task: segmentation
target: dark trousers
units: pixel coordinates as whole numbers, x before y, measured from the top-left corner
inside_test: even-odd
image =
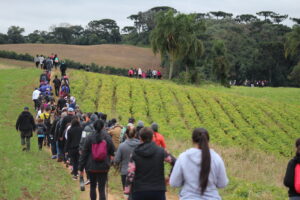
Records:
[[[57,151],[56,142],[53,138],[53,137],[50,136],[51,151],[52,155],[57,155]]]
[[[43,145],[44,137],[38,137],[38,144],[39,150],[42,150]]]
[[[58,145],[59,153],[58,157],[63,160],[65,160],[64,147],[65,141],[64,140],[62,141],[58,140]]]
[[[60,87],[55,87],[55,95],[58,96],[59,96]]]
[[[29,152],[30,148],[30,137],[29,136],[25,136],[21,134],[21,144],[25,149],[25,144],[26,146],[26,150],[28,150]]]
[[[37,69],[38,67],[40,63],[41,62],[35,62],[36,66]]]
[[[134,192],[132,196],[132,199],[135,200],[166,200],[165,193],[165,191],[146,191],[142,192]]]
[[[69,157],[70,155],[71,162],[73,166],[72,174],[75,176],[78,175],[78,171],[79,157],[79,151],[77,150],[72,150],[70,151],[69,152]]]
[[[95,200],[97,199],[96,188],[98,183],[98,191],[100,195],[99,198],[99,200],[106,200],[105,188],[107,180],[108,174],[109,173],[94,173],[90,172],[90,198],[91,200]]]
[[[35,110],[38,110],[39,106],[39,102],[38,99],[33,100],[34,102],[34,106]]]
[[[123,189],[124,191],[126,180],[126,175],[121,175],[121,180]]]

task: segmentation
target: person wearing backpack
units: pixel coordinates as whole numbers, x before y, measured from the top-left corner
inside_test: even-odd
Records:
[[[47,128],[43,122],[43,120],[39,118],[38,121],[37,125],[36,126],[36,131],[38,139],[38,144],[39,150],[42,150],[43,144],[44,139],[46,134]]]
[[[51,126],[51,121],[50,116],[51,118],[50,114],[51,116],[51,110],[49,106],[47,106],[45,110],[39,117],[39,118],[43,120],[45,125],[47,129],[45,135],[46,136],[44,141],[47,146],[50,146],[51,140],[50,136]]]
[[[121,178],[123,189],[124,191],[125,187],[126,177],[128,173],[127,168],[128,170],[128,165],[130,158],[131,155],[133,151],[140,143],[140,141],[134,137],[136,137],[136,128],[132,127],[128,127],[126,130],[125,134],[127,139],[126,138],[125,142],[121,143],[116,153],[116,155],[114,161],[115,164],[118,165],[120,164],[120,170]]]
[[[36,55],[36,57],[34,57],[34,61],[37,69],[39,66],[40,60],[39,59],[39,55]]]
[[[165,149],[166,149],[166,146],[164,138],[159,132],[158,134],[158,124],[154,122],[154,123],[151,124],[151,128],[153,131],[154,132],[153,137],[153,142],[154,142],[159,146]]]
[[[98,120],[94,123],[94,127],[96,132],[88,136],[87,137],[83,147],[82,153],[79,160],[79,165],[80,175],[83,176],[83,172],[84,168],[89,172],[90,176],[90,200],[96,200],[97,197],[96,192],[96,188],[98,184],[98,190],[100,194],[100,200],[106,200],[105,187],[108,178],[108,174],[111,164],[111,157],[114,156],[115,149],[112,142],[111,138],[106,136],[104,129],[103,131],[104,125],[104,121]]]
[[[126,180],[124,192],[127,195],[132,193],[132,200],[165,200],[166,187],[164,162],[168,162],[173,166],[176,160],[176,159],[162,148],[156,145],[153,141],[153,132],[151,128],[146,127],[141,129],[140,134],[141,143],[135,148],[130,159],[128,166],[128,174]]]
[[[28,107],[24,107],[24,111],[20,114],[16,122],[16,130],[21,132],[20,137],[21,135],[21,144],[23,147],[22,151],[29,151],[30,149],[30,139],[32,136],[32,132],[35,131],[36,127],[36,125],[34,119],[32,115],[29,111],[29,109]],[[26,144],[26,148],[25,146]]]
[[[55,95],[58,96],[59,94],[61,83],[61,82],[58,78],[56,74],[54,81],[53,79],[53,82],[55,90]]]
[[[38,101],[41,92],[37,89],[39,88],[35,88],[35,89],[32,94],[32,99],[34,103],[35,112],[36,111],[37,111],[39,107],[39,99]]]
[[[111,121],[112,125],[111,123],[111,128],[109,128],[108,133],[111,137],[116,150],[118,149],[120,142],[120,135],[123,127],[122,126],[118,124],[116,119],[112,119]]]
[[[67,66],[66,65],[64,61],[62,61],[60,67],[61,75],[62,77],[66,75]]]
[[[298,138],[295,143],[296,150],[296,154],[293,159],[290,160],[287,166],[287,167],[284,179],[284,185],[289,188],[288,195],[290,200],[300,200],[300,138]]]
[[[209,135],[207,130],[203,128],[195,128],[192,134],[193,148],[189,149],[180,155],[176,162],[170,177],[170,185],[173,187],[181,187],[180,195],[180,200],[199,200],[197,199],[210,200],[214,199],[217,200],[222,200],[218,192],[218,188],[225,188],[229,181],[226,174],[226,170],[222,159],[214,150],[209,148]]]
[[[82,128],[78,119],[79,118],[74,118],[71,123],[71,127],[67,133],[67,139],[65,147],[65,151],[66,153],[70,158],[73,165],[73,169],[72,172],[73,176],[73,180],[77,180],[78,179],[77,174],[78,176],[78,171],[79,153],[79,145],[82,133]]]

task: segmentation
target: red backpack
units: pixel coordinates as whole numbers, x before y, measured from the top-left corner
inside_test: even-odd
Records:
[[[105,140],[102,140],[102,141],[98,143],[92,144],[92,156],[93,160],[98,161],[102,161],[106,160],[107,156],[107,144]]]
[[[298,193],[300,193],[300,164],[296,164],[295,170],[294,183],[295,191]]]

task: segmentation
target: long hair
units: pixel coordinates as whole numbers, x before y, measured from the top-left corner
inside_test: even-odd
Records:
[[[300,138],[298,138],[295,143],[295,146],[297,150],[296,151],[296,156],[300,156]]]
[[[206,189],[208,184],[208,180],[211,167],[211,157],[209,147],[209,143],[208,145],[209,139],[209,135],[207,130],[203,128],[197,128],[193,130],[192,138],[193,142],[199,145],[199,149],[200,147],[202,151],[201,158],[201,164],[200,177],[199,175],[201,194],[203,195]]]

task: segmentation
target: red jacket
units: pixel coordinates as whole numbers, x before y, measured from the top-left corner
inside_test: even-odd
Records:
[[[165,141],[163,136],[159,133],[158,132],[154,132],[153,138],[153,142],[154,142],[159,146],[165,149],[166,147]]]

